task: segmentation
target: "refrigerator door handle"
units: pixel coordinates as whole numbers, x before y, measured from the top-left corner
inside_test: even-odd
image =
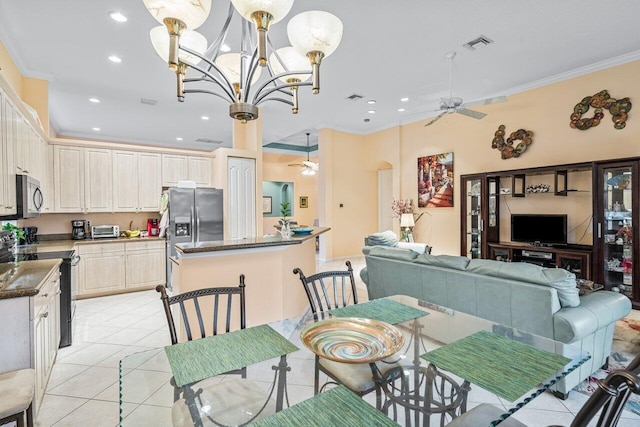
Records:
[[[190,223],[191,231],[190,229],[192,239],[191,243],[194,243],[195,241],[194,219],[194,208],[192,205],[190,208]]]
[[[197,232],[196,239],[195,241],[198,242],[201,240],[199,239],[200,233],[200,221],[199,208],[197,207],[195,208],[196,218],[196,228]]]

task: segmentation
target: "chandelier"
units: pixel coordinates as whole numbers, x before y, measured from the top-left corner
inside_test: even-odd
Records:
[[[195,30],[205,22],[211,10],[211,0],[143,0],[146,8],[156,20],[165,25],[151,29],[150,36],[153,47],[177,75],[177,100],[184,103],[185,93],[204,93],[217,96],[230,102],[229,116],[244,123],[258,118],[258,105],[268,101],[276,101],[291,105],[293,115],[298,113],[298,87],[311,85],[314,95],[320,92],[320,63],[334,51],[342,39],[343,24],[336,16],[324,11],[307,11],[294,16],[287,24],[287,35],[292,46],[274,49],[268,35],[269,27],[285,17],[293,5],[293,0],[231,0],[226,20],[214,42],[209,47],[206,38]],[[231,21],[236,12],[242,16],[241,29],[240,53],[225,53],[228,49],[225,44]],[[268,78],[255,89],[263,69],[268,73]],[[196,72],[196,76],[187,78],[186,73],[189,68]]]

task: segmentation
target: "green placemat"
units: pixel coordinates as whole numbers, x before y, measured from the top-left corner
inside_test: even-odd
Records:
[[[182,386],[233,370],[296,351],[299,349],[267,325],[254,327],[165,347],[167,356],[177,385]]]
[[[519,342],[485,331],[481,331],[428,353],[420,357],[434,364],[439,368],[457,375],[511,402],[516,400],[569,363],[571,359]]]
[[[298,427],[302,426],[309,427],[330,427],[385,426],[399,426],[395,422],[388,418],[380,411],[370,405],[343,386],[338,386],[266,418],[260,420],[249,425],[260,427]]]
[[[377,320],[392,324],[396,324],[405,321],[428,315],[428,312],[403,304],[388,298],[382,298],[371,301],[330,310],[331,314],[336,317],[358,317]]]

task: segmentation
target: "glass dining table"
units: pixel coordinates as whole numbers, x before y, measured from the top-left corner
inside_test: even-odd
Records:
[[[431,417],[431,424],[440,425],[440,416],[448,420],[466,410],[467,401],[474,401],[474,395],[493,394],[506,409],[491,425],[497,425],[536,398],[590,358],[589,354],[579,348],[411,297],[395,296],[339,309],[321,316],[326,319],[357,317],[392,324],[403,337],[403,345],[390,358],[394,364],[370,363],[372,377],[382,390],[382,406],[376,401],[375,392],[360,399],[343,387],[333,387],[314,397],[315,354],[307,348],[301,334],[323,321],[309,314],[243,330],[244,336],[225,334],[191,342],[132,354],[120,361],[120,426],[229,425],[191,411],[192,417],[184,417],[184,408],[214,406],[217,398],[233,402],[233,395],[222,396],[219,385],[240,377],[226,372],[245,366],[245,377],[257,385],[274,403],[268,416],[257,413],[249,419],[260,426],[294,426],[305,420],[304,425],[357,425],[360,419],[363,425],[421,425],[424,416]],[[332,414],[334,422],[327,424],[323,414]],[[205,396],[217,396],[208,402]],[[218,393],[207,392],[218,387]],[[322,353],[321,344],[315,351]],[[258,405],[261,410],[270,405]],[[223,355],[226,348],[230,357]],[[443,394],[448,386],[449,394]]]

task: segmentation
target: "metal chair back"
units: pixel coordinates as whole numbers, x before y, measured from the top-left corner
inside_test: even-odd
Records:
[[[232,325],[232,309],[236,295],[239,299],[239,328],[243,330],[246,326],[245,299],[245,276],[241,274],[239,287],[221,287],[207,288],[190,291],[174,296],[168,296],[164,285],[158,285],[155,290],[160,293],[169,327],[172,345],[179,342],[171,306],[178,304],[188,341],[194,340],[191,322],[197,322],[196,332],[201,336],[195,338],[205,338],[207,334],[203,312],[203,304],[212,309],[210,335],[217,335],[223,328],[225,332],[229,332]]]
[[[351,304],[357,304],[358,300],[352,266],[350,261],[346,261],[347,271],[330,271],[318,273],[310,276],[305,276],[300,268],[294,268],[293,273],[298,275],[303,285],[310,304],[310,307],[315,318],[323,317],[323,313],[334,308],[343,307]]]

